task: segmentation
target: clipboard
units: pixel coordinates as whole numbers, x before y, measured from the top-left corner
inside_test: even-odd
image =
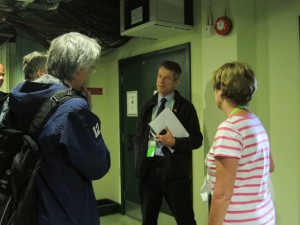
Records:
[[[163,130],[167,128],[168,128],[174,137],[189,137],[189,134],[175,115],[170,109],[171,108],[166,107],[156,118],[149,123],[150,128],[156,133],[154,134],[158,134]],[[175,150],[170,147],[168,147],[168,148],[172,154]]]
[[[171,110],[170,108],[166,107],[156,118],[149,123],[149,124],[151,128],[155,133],[155,134],[159,134],[160,132],[166,128],[168,128],[174,137],[189,137],[189,134],[175,115]]]
[[[189,134],[175,115],[171,110],[170,108],[166,107],[156,118],[149,123],[150,126],[153,131],[157,134],[158,134],[164,129],[168,128],[174,137],[187,137],[191,136]]]

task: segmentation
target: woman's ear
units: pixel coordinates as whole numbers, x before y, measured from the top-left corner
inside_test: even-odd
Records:
[[[220,97],[223,97],[224,96],[224,92],[221,86],[219,90]]]
[[[38,78],[39,78],[45,74],[45,72],[44,71],[39,69],[40,70],[37,70],[36,74]]]
[[[223,93],[222,89],[215,89],[216,94],[221,98],[223,98]]]

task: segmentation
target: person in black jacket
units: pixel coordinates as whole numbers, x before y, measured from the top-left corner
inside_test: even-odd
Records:
[[[178,63],[171,61],[163,61],[159,67],[156,84],[158,92],[150,100],[143,104],[140,110],[137,126],[136,143],[137,158],[136,159],[136,175],[139,179],[139,192],[140,196],[143,225],[157,225],[157,221],[163,198],[164,197],[174,216],[178,225],[195,225],[192,197],[192,183],[191,178],[192,174],[192,150],[199,148],[202,144],[203,137],[201,132],[197,113],[192,103],[181,96],[177,90],[175,90],[180,81],[181,68]],[[161,103],[162,98],[166,99],[164,106],[170,108],[182,124],[189,134],[189,137],[174,137],[167,127],[163,133],[153,135],[150,131],[149,122],[153,120],[156,116]]]
[[[47,54],[42,52],[35,51],[28,54],[23,57],[23,61],[22,63],[24,76],[25,80],[31,81],[35,81],[46,73],[46,68]],[[2,123],[6,114],[8,111],[8,107],[9,97],[7,92],[3,97],[0,97],[0,108],[0,123]],[[6,74],[4,72],[2,73],[1,67],[1,63],[0,65],[0,83],[1,81],[1,74],[2,74]],[[1,96],[1,92],[0,91],[0,96]]]

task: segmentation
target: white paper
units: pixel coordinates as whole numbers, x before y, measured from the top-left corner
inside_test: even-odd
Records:
[[[150,126],[155,133],[158,134],[164,129],[168,128],[174,137],[189,137],[189,134],[175,115],[170,109],[171,108],[166,107],[156,118],[149,123]],[[174,149],[170,148],[169,148],[172,153],[174,152]]]
[[[127,91],[127,116],[130,117],[137,117],[138,115],[138,92],[136,91]]]
[[[203,202],[207,202],[209,197],[208,197],[211,192],[211,186],[207,176],[205,176],[204,179],[204,181],[200,189],[200,195]]]

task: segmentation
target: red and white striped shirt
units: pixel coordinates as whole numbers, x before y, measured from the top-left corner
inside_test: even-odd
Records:
[[[267,134],[259,119],[254,115],[249,117],[234,116],[230,117],[219,126],[212,146],[207,156],[206,162],[209,181],[211,184],[211,193],[213,194],[216,181],[216,169],[215,156],[230,157],[238,158],[239,160],[232,198],[225,217],[224,225],[236,224],[251,225],[275,225],[275,212],[271,195],[268,189],[268,182],[270,162],[269,157],[269,143]]]

